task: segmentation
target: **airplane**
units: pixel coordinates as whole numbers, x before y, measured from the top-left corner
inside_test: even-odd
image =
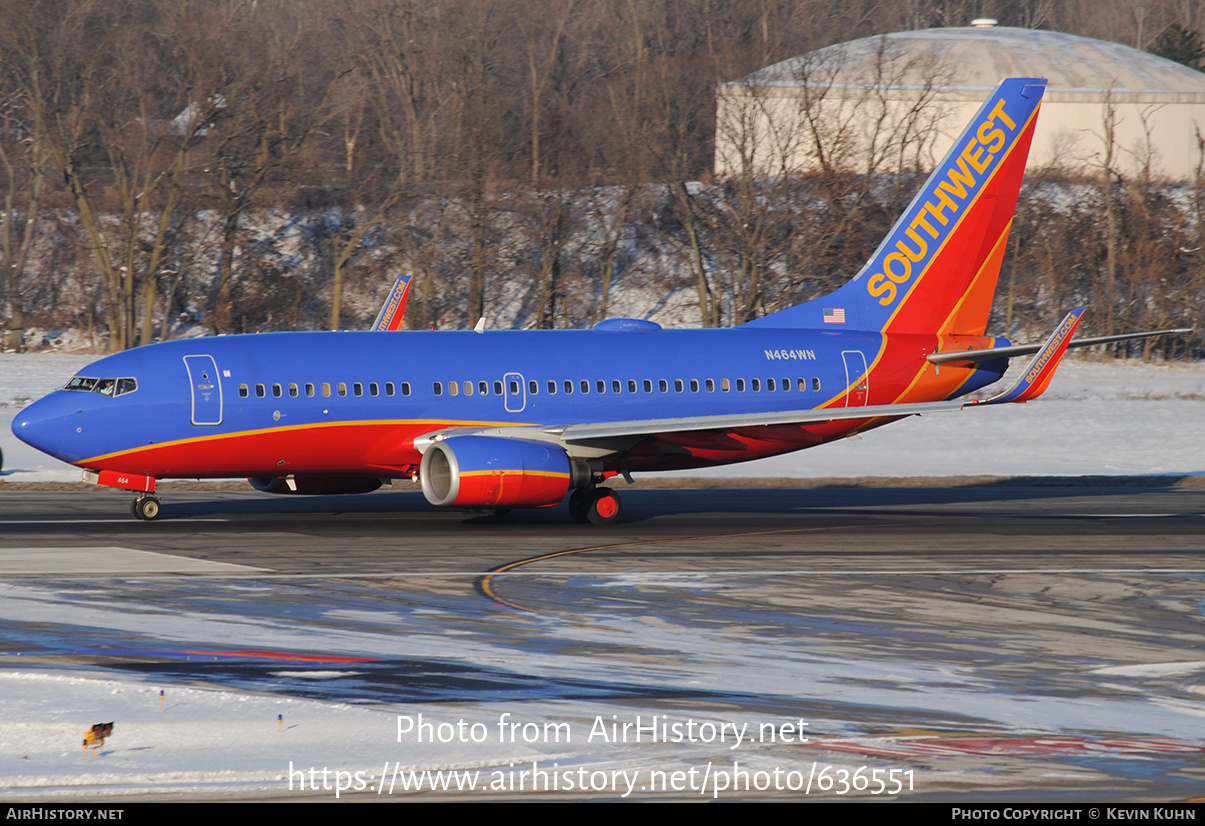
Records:
[[[619,475],[736,463],[812,447],[921,413],[1029,401],[1043,393],[1067,348],[1158,335],[1149,333],[1071,340],[1084,309],[1074,309],[1042,344],[1014,345],[985,331],[1045,84],[1044,79],[1006,79],[994,90],[867,263],[850,281],[828,295],[729,329],[667,330],[648,320],[611,318],[583,331],[518,331],[396,332],[410,279],[400,279],[371,331],[271,333],[162,342],[121,352],[95,362],[13,419],[13,434],[41,451],[82,468],[86,480],[138,494],[129,507],[136,518],[150,521],[161,513],[155,487],[159,479],[245,477],[258,490],[284,494],[362,493],[397,478],[419,481],[426,500],[435,506],[492,510],[550,507],[565,501],[575,521],[609,525],[621,518],[621,497],[603,481]],[[960,398],[1001,379],[1012,357],[1035,354],[1013,387],[981,402]]]

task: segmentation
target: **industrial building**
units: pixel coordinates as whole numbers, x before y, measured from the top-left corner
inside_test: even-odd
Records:
[[[1119,44],[1057,32],[997,27],[987,19],[969,27],[908,31],[850,41],[777,63],[718,88],[715,172],[722,177],[788,174],[826,169],[859,172],[881,172],[932,167],[944,154],[992,88],[1005,77],[1046,77],[1048,83],[1027,168],[1053,167],[1099,176],[1106,167],[1124,177],[1149,175],[1156,180],[1194,180],[1201,170],[1205,122],[1205,75],[1183,65]]]

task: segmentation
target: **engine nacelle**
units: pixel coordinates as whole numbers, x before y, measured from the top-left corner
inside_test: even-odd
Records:
[[[559,445],[526,440],[469,435],[453,437],[435,442],[424,452],[420,467],[421,486],[425,497],[432,505],[489,508],[544,507],[559,504],[570,489],[589,484],[592,472],[584,460],[570,458]]]
[[[263,476],[248,478],[248,482],[258,490],[275,494],[296,495],[318,495],[364,493],[373,491],[381,487],[382,481],[379,477],[359,476],[298,476],[282,477]]]

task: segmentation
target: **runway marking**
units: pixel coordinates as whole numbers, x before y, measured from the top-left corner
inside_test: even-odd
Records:
[[[813,528],[801,528],[678,537],[624,542],[553,552],[510,562],[492,569],[475,583],[475,588],[482,596],[517,610],[539,613],[545,612],[510,602],[500,597],[493,589],[493,579],[499,575],[519,575],[514,569],[542,561],[599,550],[688,541],[699,541],[797,533],[824,532],[855,528],[851,525]],[[1205,573],[1205,569],[1172,570],[1141,569],[1035,569],[1031,571],[1013,569],[929,570],[868,571],[864,569],[851,570],[816,571],[723,572],[729,575],[870,575],[913,576],[936,575],[996,575],[1006,573],[1117,573],[1128,572],[1151,573]],[[715,576],[721,572],[700,573],[695,576]],[[665,576],[668,572],[649,572],[654,575]],[[599,575],[596,571],[586,575]]]
[[[812,577],[835,576],[944,576],[1021,574],[1030,575],[1093,575],[1098,574],[1205,575],[1205,568],[1083,568],[1037,569],[1033,568],[967,569],[950,568],[934,569],[877,569],[725,570],[709,571],[687,570],[623,571],[467,571],[348,573],[329,573],[287,574],[266,572],[261,569],[246,568],[242,571],[227,572],[217,571],[199,573],[195,579],[244,579],[256,581],[295,580],[327,581],[348,579],[383,580],[436,578],[490,578],[495,576],[564,578],[577,577],[728,577],[805,576]],[[190,574],[174,572],[146,572],[144,576],[168,578]],[[94,580],[144,575],[144,573],[88,577]]]
[[[484,596],[515,609],[539,613],[543,612],[508,602],[493,592],[492,581],[496,575],[510,572],[516,568],[541,561],[598,550],[687,541],[698,541],[796,533],[831,531],[847,529],[855,526],[829,526],[817,528],[797,528],[710,535],[676,537],[615,543],[561,551],[515,561],[493,568],[475,584],[476,590]]]

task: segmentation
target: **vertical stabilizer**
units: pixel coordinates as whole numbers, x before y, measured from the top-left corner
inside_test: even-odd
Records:
[[[749,327],[842,328],[889,332],[984,335],[1045,84],[1043,79],[1014,78],[1003,81],[991,94],[864,267],[851,281],[827,296],[747,323]]]

